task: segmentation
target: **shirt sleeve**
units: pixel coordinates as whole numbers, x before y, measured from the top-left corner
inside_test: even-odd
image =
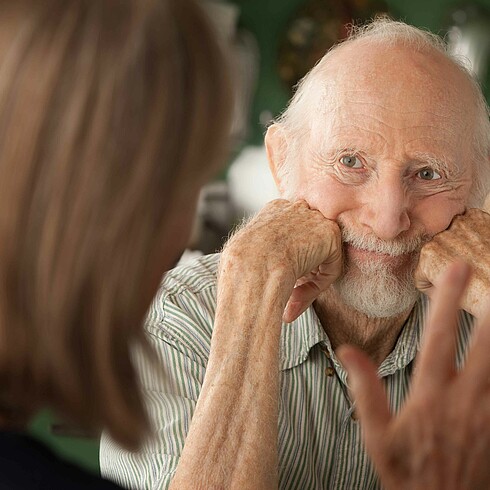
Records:
[[[177,294],[165,294],[163,298],[157,298],[149,313],[145,327],[150,345],[156,356],[150,356],[140,349],[135,352],[135,364],[139,372],[147,409],[152,425],[152,438],[146,441],[138,452],[130,452],[117,445],[106,433],[102,435],[100,451],[100,465],[102,475],[125,487],[133,489],[167,489],[174,475],[199,395],[203,381],[209,352],[214,312],[214,294],[212,290],[201,291],[197,293],[182,288]]]

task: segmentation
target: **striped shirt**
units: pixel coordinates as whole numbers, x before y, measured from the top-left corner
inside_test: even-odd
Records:
[[[218,255],[208,255],[190,265],[179,267],[167,273],[148,314],[145,328],[163,371],[138,351],[135,356],[156,436],[135,453],[126,452],[104,434],[101,442],[100,461],[102,474],[124,486],[137,489],[167,489],[177,466],[204,378],[209,354],[216,300],[216,283]],[[359,423],[356,419],[354,408],[347,394],[346,372],[337,360],[327,336],[314,310],[310,308],[292,324],[283,324],[281,338],[279,421],[279,489],[374,489],[382,488],[363,448]],[[427,300],[423,296],[416,305],[401,332],[394,349],[379,368],[379,376],[383,378],[392,410],[397,412],[408,392],[414,359],[418,350],[427,308]],[[471,315],[461,312],[458,342],[458,364],[462,362],[473,322]]]

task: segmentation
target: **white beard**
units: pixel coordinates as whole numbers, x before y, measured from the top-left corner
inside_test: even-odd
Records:
[[[396,316],[411,308],[417,300],[420,294],[415,286],[414,273],[417,264],[420,249],[429,237],[421,235],[410,239],[387,242],[369,235],[359,236],[350,231],[345,227],[341,225],[343,242],[348,243],[357,248],[374,252],[383,253],[395,256],[410,254],[411,258],[401,272],[394,269],[388,264],[377,259],[358,261],[344,262],[344,272],[333,285],[341,300],[350,307],[372,318],[387,318]]]

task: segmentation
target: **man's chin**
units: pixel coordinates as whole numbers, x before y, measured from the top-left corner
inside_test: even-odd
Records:
[[[333,286],[341,301],[347,306],[371,318],[389,318],[398,316],[412,308],[419,297],[419,293],[415,286],[413,275],[416,264],[416,259],[412,256],[409,261],[395,262],[387,260],[374,260],[360,261],[346,262],[345,273],[335,282]]]

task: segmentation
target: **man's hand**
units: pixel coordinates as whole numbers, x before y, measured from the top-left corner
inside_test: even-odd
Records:
[[[470,209],[464,215],[456,216],[447,230],[437,235],[429,242],[422,249],[418,266],[415,274],[416,284],[419,290],[431,297],[434,291],[434,285],[441,273],[447,269],[450,264],[459,259],[464,261],[470,265],[473,271],[468,287],[462,301],[462,308],[478,318],[483,314],[483,303],[490,290],[490,214],[478,209]]]
[[[171,488],[180,489],[211,488],[249,490],[267,490],[278,487],[278,412],[281,321],[284,316],[290,321],[308,306],[321,291],[327,288],[341,271],[341,240],[338,226],[318,212],[309,208],[306,203],[278,200],[270,203],[250,222],[233,236],[221,254],[218,277],[217,302],[210,352],[203,384],[176,473]],[[293,303],[290,297],[297,280],[309,273],[313,274],[293,291]],[[289,297],[289,306],[285,309]]]
[[[319,211],[310,209],[304,201],[291,202],[284,200],[276,200],[267,204],[257,216],[235,234],[224,249],[222,261],[230,260],[238,262],[258,273],[281,273],[291,278],[291,284],[296,284],[283,315],[284,321],[291,322],[304,312],[318,296],[321,292],[326,290],[340,274],[342,266],[342,253],[340,229],[334,221],[326,219]]]
[[[340,347],[338,353],[348,372],[350,387],[354,396],[363,430],[366,447],[386,489],[429,489],[433,490],[464,489],[490,489],[490,345],[490,309],[477,328],[465,367],[459,374],[455,369],[455,342],[458,308],[469,276],[468,267],[461,263],[451,265],[437,280],[422,346],[415,372],[409,398],[398,415],[391,415],[382,383],[377,377],[375,366],[364,353],[352,347]]]

